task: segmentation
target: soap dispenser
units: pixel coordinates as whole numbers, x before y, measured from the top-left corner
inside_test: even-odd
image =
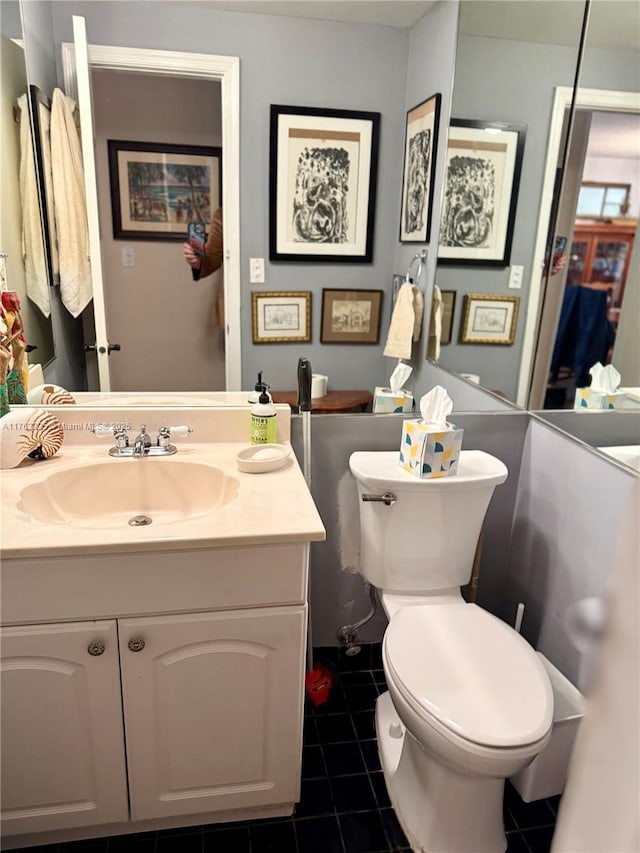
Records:
[[[248,403],[253,404],[258,404],[260,394],[263,386],[262,377],[262,371],[260,371],[253,391],[250,392],[248,398]]]
[[[253,445],[259,444],[276,443],[276,422],[277,410],[268,393],[268,386],[261,382],[258,402],[252,406],[251,411],[250,442]]]

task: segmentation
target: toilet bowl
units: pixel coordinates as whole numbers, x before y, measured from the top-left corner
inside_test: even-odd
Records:
[[[494,488],[506,479],[507,469],[500,460],[480,451],[461,451],[457,475],[433,480],[419,480],[398,467],[396,453],[352,453],[349,466],[357,481],[360,501],[362,574],[378,591],[389,621],[383,640],[383,665],[389,690],[376,703],[376,730],[381,763],[391,803],[413,850],[428,853],[502,853],[507,849],[503,823],[504,780],[531,762],[550,740],[553,715],[553,694],[546,670],[532,647],[512,628],[488,612],[463,600],[460,589],[470,579],[476,543]]]
[[[502,815],[504,779],[526,766],[550,740],[554,704],[550,683],[539,657],[519,634],[480,607],[462,602],[438,604],[434,601],[402,607],[392,616],[383,641],[383,663],[389,692],[378,699],[376,726],[380,756],[390,798],[413,849],[437,853],[497,853],[506,849]]]

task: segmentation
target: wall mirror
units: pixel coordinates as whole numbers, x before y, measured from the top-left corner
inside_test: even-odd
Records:
[[[31,99],[28,81],[26,51],[20,7],[17,1],[8,0],[2,3],[0,16],[2,73],[2,111],[3,141],[0,161],[2,193],[2,207],[0,245],[6,288],[17,293],[21,303],[21,316],[28,333],[28,342],[32,349],[28,358],[46,365],[55,357],[52,321],[48,305],[52,281],[52,270],[47,264],[47,256],[38,193],[38,177],[42,175],[42,163],[35,159],[38,149],[34,149],[32,131],[36,101]],[[30,191],[31,202],[28,226],[36,239],[28,241],[29,257],[24,257],[22,236],[23,210],[20,182],[21,149],[26,146],[28,159],[23,162],[23,192]],[[27,296],[27,282],[33,293],[37,291],[39,306]]]
[[[439,366],[459,374],[474,373],[480,384],[527,408],[541,408],[547,386],[564,289],[579,265],[580,238],[575,212],[583,171],[589,127],[606,126],[607,148],[589,161],[610,177],[621,169],[638,174],[637,129],[635,137],[635,157],[630,157],[626,131],[637,85],[638,51],[637,41],[638,11],[634,4],[592,0],[585,39],[578,103],[564,175],[560,172],[577,59],[584,5],[575,3],[531,4],[461,2],[458,47],[452,104],[452,118],[525,122],[527,134],[510,265],[500,268],[438,265],[436,282],[442,290],[455,292],[457,311],[452,330],[452,344],[442,346]],[[460,343],[464,324],[463,299],[468,292],[519,298],[520,315],[513,346]],[[624,139],[615,91],[605,112],[590,119],[596,108],[590,107],[585,88],[619,90],[625,105]],[[568,240],[562,264],[545,264],[554,233]],[[637,280],[625,287],[622,313],[630,326],[633,297],[638,288]],[[609,251],[622,253],[627,274],[629,270],[629,242],[605,240]],[[623,229],[635,233],[638,212],[628,206]],[[560,112],[556,103],[562,88],[564,100]],[[557,227],[551,219],[557,208],[559,218]],[[522,272],[521,287],[511,287]],[[554,139],[554,150],[547,150],[547,140]],[[538,384],[531,383],[535,363]],[[602,172],[589,172],[590,181]],[[630,335],[637,339],[637,302],[636,327]],[[610,224],[621,226],[620,217]],[[636,114],[640,105],[636,91]],[[638,377],[627,384],[638,385]],[[616,255],[617,266],[624,266]],[[620,288],[614,294],[619,300]]]

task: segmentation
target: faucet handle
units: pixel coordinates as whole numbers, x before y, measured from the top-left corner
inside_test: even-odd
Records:
[[[179,425],[175,426],[163,426],[158,429],[158,445],[161,447],[166,447],[170,446],[170,440],[172,436],[182,436],[187,435],[193,432],[193,429],[187,425]]]
[[[91,431],[99,438],[109,437],[113,436],[114,432],[113,426],[108,424],[97,424],[92,426]]]

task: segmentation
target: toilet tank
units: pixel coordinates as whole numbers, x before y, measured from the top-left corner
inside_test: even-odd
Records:
[[[475,552],[482,524],[495,487],[506,480],[508,473],[506,466],[498,459],[482,451],[462,450],[460,456],[457,475],[433,479],[420,479],[401,468],[397,451],[383,452],[354,452],[349,459],[350,469],[357,481],[361,534],[360,574],[378,589],[391,592],[422,593],[462,586],[470,580]],[[390,491],[397,499],[388,505],[381,501],[363,500],[363,496],[379,496]]]

